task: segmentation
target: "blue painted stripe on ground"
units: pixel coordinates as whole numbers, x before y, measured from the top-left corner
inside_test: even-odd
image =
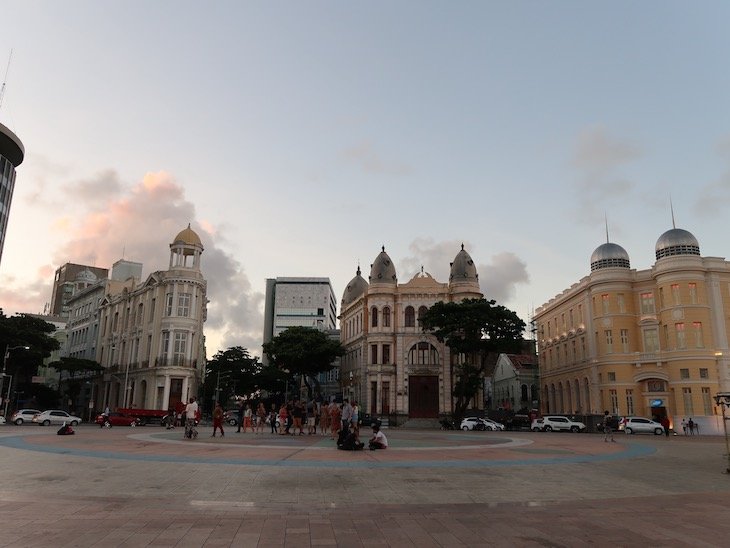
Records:
[[[133,461],[171,463],[240,465],[258,466],[348,468],[465,468],[568,464],[598,462],[608,462],[647,456],[657,452],[654,447],[629,441],[625,450],[615,453],[600,455],[574,455],[563,457],[509,460],[489,460],[485,459],[467,460],[441,460],[437,461],[423,460],[388,462],[370,460],[350,461],[307,461],[282,459],[275,461],[264,459],[211,458],[193,455],[158,455],[123,453],[64,448],[30,443],[25,440],[23,436],[10,436],[0,438],[0,446],[21,450],[81,457]],[[362,453],[347,452],[346,455],[370,455],[367,450]]]

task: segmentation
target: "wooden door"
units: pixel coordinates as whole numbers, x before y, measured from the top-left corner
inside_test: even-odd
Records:
[[[437,418],[439,407],[438,376],[419,375],[419,376],[409,376],[409,417],[414,418]]]

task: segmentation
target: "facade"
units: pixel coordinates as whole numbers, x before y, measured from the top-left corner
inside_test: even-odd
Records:
[[[4,125],[0,123],[0,260],[1,262],[5,238],[7,230],[11,204],[14,189],[16,174],[16,168],[23,162],[25,150],[22,143],[18,137]]]
[[[263,342],[269,342],[276,336],[288,328],[293,326],[310,327],[325,330],[332,330],[336,328],[337,311],[335,296],[329,278],[303,277],[279,277],[266,280],[266,287]],[[263,355],[262,361],[266,366],[268,362],[267,355]]]
[[[344,396],[358,401],[363,411],[375,415],[396,415],[399,421],[408,418],[435,418],[453,411],[451,355],[448,348],[433,336],[423,333],[417,320],[429,307],[438,302],[460,301],[466,298],[482,298],[476,268],[471,258],[462,247],[451,265],[450,280],[446,283],[438,282],[429,274],[422,271],[404,284],[398,284],[395,267],[384,248],[372,264],[368,283],[362,276],[359,268],[345,290],[342,299],[340,321],[341,341],[347,352],[342,358],[340,377]],[[476,397],[474,407],[482,408],[483,394]]]
[[[66,263],[57,269],[55,273],[50,306],[49,314],[53,316],[68,317],[69,313],[68,302],[73,296],[77,292],[96,283],[100,279],[108,278],[108,269],[91,266],[72,263]]]
[[[170,245],[169,270],[153,272],[142,282],[132,277],[114,286],[114,292],[106,295],[99,305],[99,335],[95,358],[105,369],[103,377],[96,381],[95,392],[98,407],[131,407],[154,409],[166,409],[197,394],[205,359],[205,344],[203,328],[207,312],[207,284],[200,270],[203,247],[199,237],[189,226],[178,234]]]
[[[509,354],[501,353],[497,359],[492,378],[493,385],[492,387],[493,405],[497,408],[516,410],[530,410],[539,404],[539,370],[536,356],[527,354]]]
[[[542,412],[603,414],[605,410],[615,414],[657,417],[668,416],[672,424],[691,417],[706,432],[722,430],[712,395],[730,389],[730,352],[728,348],[730,307],[730,263],[722,258],[702,257],[697,239],[686,230],[672,228],[659,238],[655,247],[656,263],[649,269],[636,271],[630,268],[629,256],[621,246],[607,242],[596,249],[591,258],[591,273],[539,308],[535,314],[541,370]]]

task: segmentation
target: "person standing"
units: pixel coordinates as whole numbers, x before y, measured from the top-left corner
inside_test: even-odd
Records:
[[[199,409],[197,402],[195,397],[191,397],[188,403],[185,408],[185,437],[192,437]]]
[[[321,435],[327,435],[329,429],[330,411],[329,404],[323,402],[321,406],[320,417],[320,431]]]
[[[603,429],[604,431],[604,442],[609,442],[607,441],[615,442],[613,434],[613,430],[609,422],[610,418],[609,412],[607,409],[604,413]]]
[[[687,424],[690,435],[694,435],[695,431],[695,424],[692,418],[690,417]]]
[[[330,406],[330,415],[331,437],[334,441],[338,435],[342,425],[341,416],[341,408],[336,402],[332,402]]]
[[[256,429],[255,433],[257,434],[259,433],[263,434],[263,431],[267,415],[267,413],[263,402],[259,402],[256,411]]]
[[[687,435],[687,421],[686,417],[682,419],[681,424],[681,425],[683,432],[684,435]]]
[[[252,411],[251,406],[248,402],[245,407],[244,413],[243,424],[244,424],[243,433],[246,433],[247,429],[250,427],[253,433],[254,431],[252,424]]]
[[[277,432],[276,427],[277,417],[276,404],[272,402],[268,417],[270,424],[271,434],[276,434]]]
[[[661,418],[660,423],[663,428],[666,437],[669,437],[670,423],[669,417],[665,415]]]
[[[213,432],[211,436],[215,438],[217,429],[220,429],[221,437],[224,437],[223,422],[224,412],[220,404],[220,402],[216,402],[215,407],[213,413]]]
[[[353,401],[352,408],[353,408],[352,419],[352,425],[353,429],[359,437],[359,406],[357,401]]]
[[[348,399],[345,399],[343,403],[341,418],[342,424],[342,430],[344,431],[348,430],[352,421],[353,413],[353,409]]]
[[[238,421],[237,429],[236,433],[240,433],[243,422],[244,414],[244,409],[243,400],[239,400],[237,404],[237,423]]]

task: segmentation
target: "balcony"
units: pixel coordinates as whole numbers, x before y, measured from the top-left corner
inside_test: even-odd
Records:
[[[661,352],[635,352],[633,361],[636,367],[640,367],[643,365],[654,365],[658,367],[662,367],[662,359],[663,357]]]

